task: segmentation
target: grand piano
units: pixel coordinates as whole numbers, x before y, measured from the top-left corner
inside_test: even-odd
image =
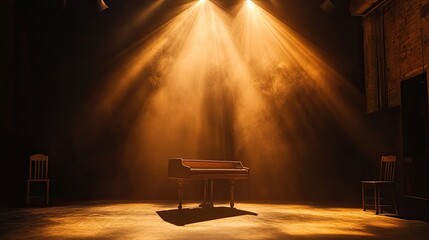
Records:
[[[168,168],[168,178],[177,180],[178,192],[178,198],[179,202],[178,209],[182,209],[182,205],[184,188],[184,180],[204,180],[204,200],[200,205],[200,207],[213,207],[213,181],[216,179],[225,179],[230,180],[230,205],[232,209],[234,206],[234,184],[236,179],[248,179],[249,175],[249,168],[243,166],[240,161],[209,160],[184,159],[180,158],[169,159]]]

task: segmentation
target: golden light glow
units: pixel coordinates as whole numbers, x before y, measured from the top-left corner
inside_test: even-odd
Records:
[[[120,158],[128,162],[130,179],[134,179],[135,188],[147,191],[158,191],[164,187],[165,176],[157,173],[165,171],[165,159],[177,156],[193,158],[222,159],[243,159],[254,168],[262,168],[268,164],[273,171],[261,171],[254,173],[251,180],[256,184],[262,181],[254,191],[261,194],[271,194],[275,191],[286,191],[289,195],[298,190],[294,180],[296,172],[292,171],[285,175],[281,169],[295,169],[298,155],[305,159],[310,143],[318,141],[316,134],[326,124],[318,120],[321,114],[328,115],[355,138],[363,138],[365,133],[351,106],[345,103],[341,94],[346,91],[348,95],[356,93],[324,60],[313,45],[280,20],[252,1],[240,1],[237,12],[233,14],[209,1],[194,1],[179,6],[173,10],[173,17],[153,32],[131,46],[118,57],[118,67],[109,72],[105,85],[96,104],[99,108],[94,117],[95,122],[108,119],[127,128],[125,149]],[[279,178],[285,180],[277,187]],[[155,6],[150,14],[157,14]],[[270,183],[271,188],[267,188],[266,182]],[[319,151],[327,151],[321,147]],[[140,173],[145,168],[145,174]]]

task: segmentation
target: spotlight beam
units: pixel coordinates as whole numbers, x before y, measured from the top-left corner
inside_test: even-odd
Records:
[[[123,158],[129,167],[130,179],[143,179],[141,172],[145,170],[145,181],[137,181],[135,189],[160,189],[165,179],[160,179],[163,164],[161,160],[173,156],[206,156],[211,158],[246,159],[255,169],[269,164],[276,171],[255,173],[255,179],[261,179],[265,185],[257,186],[255,192],[265,194],[267,182],[271,181],[273,187],[278,179],[286,179],[280,191],[291,192],[296,186],[296,172],[290,171],[285,178],[282,169],[294,169],[298,163],[297,158],[305,159],[308,153],[308,143],[318,141],[317,133],[322,131],[327,123],[319,118],[331,114],[333,119],[349,129],[363,136],[362,129],[353,112],[343,100],[343,96],[335,91],[337,87],[352,92],[333,69],[326,64],[318,51],[284,23],[252,1],[242,1],[238,13],[234,16],[210,1],[193,1],[187,5],[171,19],[151,34],[143,38],[118,57],[118,67],[111,71],[100,101],[98,115],[92,126],[107,119],[127,130],[126,152]]]

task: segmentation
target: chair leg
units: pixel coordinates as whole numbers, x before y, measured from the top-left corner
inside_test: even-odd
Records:
[[[27,192],[26,199],[26,203],[29,204],[29,194],[30,188],[29,190],[30,186],[30,183],[27,179]]]
[[[366,185],[362,184],[362,205],[363,211],[366,211],[365,200],[365,186]]]
[[[378,215],[379,213],[379,203],[380,205],[379,198],[379,191],[378,186],[376,183],[374,186],[374,197],[375,205],[374,203],[375,207],[375,214]]]
[[[48,179],[47,184],[47,192],[46,201],[46,205],[49,205],[49,197],[50,183]]]
[[[393,203],[392,204],[394,208],[396,216],[397,214],[398,216],[398,212],[396,204],[395,189],[394,185],[391,186],[392,199]]]

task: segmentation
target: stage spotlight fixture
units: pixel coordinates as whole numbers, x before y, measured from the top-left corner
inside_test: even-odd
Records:
[[[108,5],[103,1],[105,0],[97,0],[95,4],[96,6],[97,11],[100,12],[101,12],[107,9],[108,7]]]
[[[335,10],[335,6],[331,0],[326,0],[318,6],[326,13],[331,13]]]

